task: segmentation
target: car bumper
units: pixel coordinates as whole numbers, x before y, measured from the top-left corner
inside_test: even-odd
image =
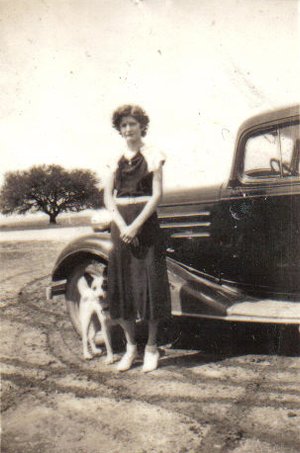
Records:
[[[61,280],[53,282],[52,283],[49,287],[46,288],[46,296],[47,300],[51,300],[56,296],[65,294],[66,290],[66,280]]]

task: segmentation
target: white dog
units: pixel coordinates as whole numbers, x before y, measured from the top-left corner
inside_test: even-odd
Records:
[[[101,326],[101,330],[106,348],[107,354],[106,363],[109,364],[113,363],[114,359],[111,343],[110,326],[110,318],[108,312],[104,310],[106,303],[106,292],[103,288],[104,279],[104,275],[94,275],[93,280],[90,287],[84,276],[80,277],[77,283],[80,296],[79,313],[82,335],[83,355],[85,359],[91,359],[94,355],[98,355],[102,353],[101,348],[97,348],[95,342],[95,334],[94,329],[90,326],[92,317],[94,313],[97,315]],[[92,353],[92,355],[87,348],[89,343]]]

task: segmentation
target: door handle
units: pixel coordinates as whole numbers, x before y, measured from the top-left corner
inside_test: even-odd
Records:
[[[170,247],[169,246],[166,250],[167,253],[175,253],[175,249],[174,249]]]

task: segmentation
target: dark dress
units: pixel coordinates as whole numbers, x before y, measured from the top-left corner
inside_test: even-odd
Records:
[[[116,319],[121,318],[127,320],[158,320],[170,315],[170,297],[163,240],[156,213],[154,213],[146,221],[141,228],[138,235],[139,245],[125,244],[120,238],[119,230],[116,224],[112,222],[111,233],[113,245],[109,258],[108,267],[108,296],[111,318]],[[115,174],[115,189],[117,198],[128,197],[137,197],[152,194],[152,186],[153,172],[149,172],[147,162],[142,153],[138,152],[129,162],[124,156],[119,160]],[[116,206],[127,225],[131,224],[145,206],[145,202],[140,202]]]

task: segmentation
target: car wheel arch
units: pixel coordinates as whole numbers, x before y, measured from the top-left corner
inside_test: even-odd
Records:
[[[77,251],[76,253],[72,253],[63,257],[56,265],[52,275],[52,280],[55,281],[67,279],[70,274],[77,265],[79,265],[85,261],[90,260],[95,260],[103,264],[107,264],[108,258],[105,254],[100,252],[100,250],[98,254],[94,251],[83,250],[81,251]]]

